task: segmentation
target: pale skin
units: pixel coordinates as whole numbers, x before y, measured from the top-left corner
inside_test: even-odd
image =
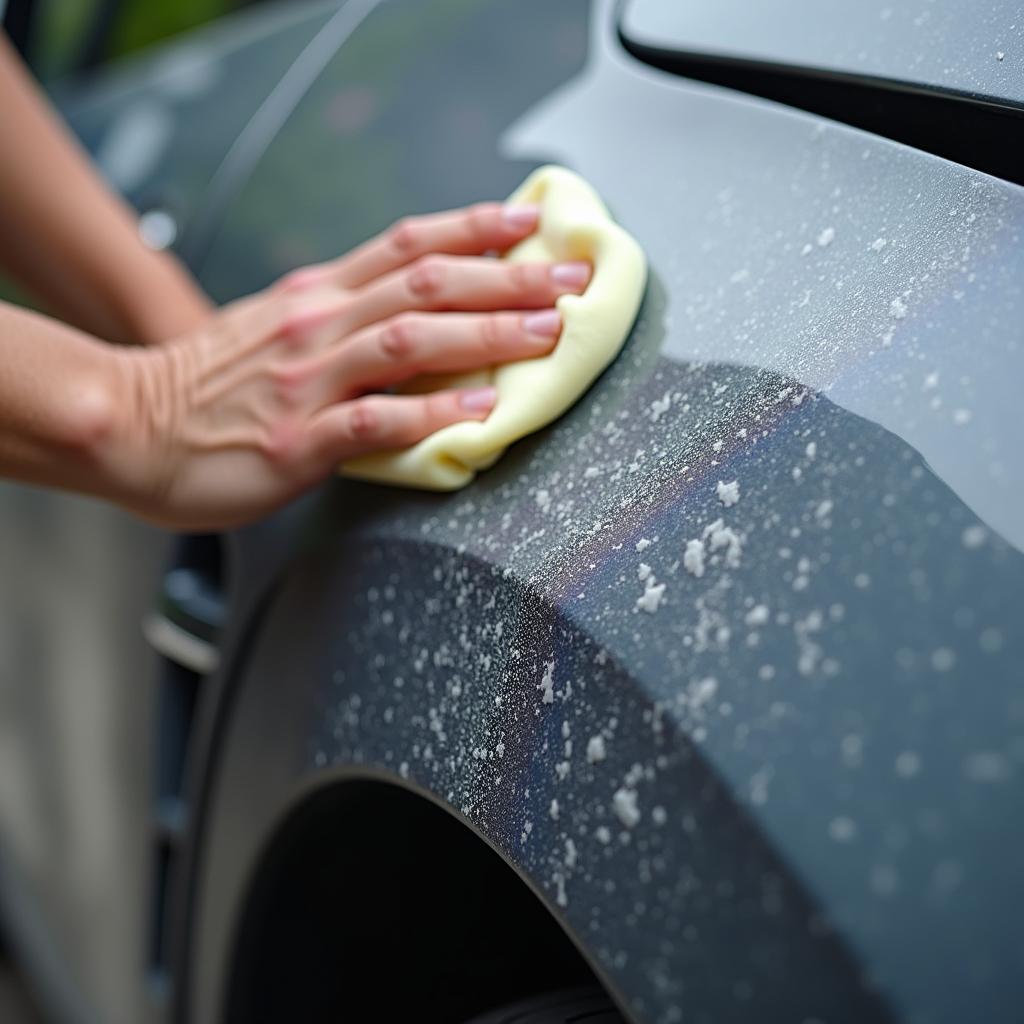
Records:
[[[487,254],[506,250],[537,228],[538,208],[490,203],[404,220],[337,260],[296,270],[266,290],[216,310],[174,257],[145,247],[130,209],[109,192],[33,84],[6,41],[0,34],[0,266],[37,295],[57,319],[0,303],[0,475],[102,497],[160,525],[190,531],[230,527],[264,516],[320,481],[340,462],[370,452],[407,446],[453,422],[486,418],[496,399],[492,388],[399,397],[389,389],[420,374],[468,370],[551,352],[562,325],[554,304],[560,294],[583,292],[591,274],[588,264],[507,264]]]

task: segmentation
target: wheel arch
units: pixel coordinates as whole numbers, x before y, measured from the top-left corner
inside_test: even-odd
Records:
[[[378,771],[349,767],[317,777],[315,784],[300,792],[271,833],[247,883],[232,941],[223,1017],[226,1023],[287,1019],[319,1020],[344,1013],[355,1019],[409,1019],[429,1002],[431,1019],[465,1019],[497,1004],[556,988],[603,984],[583,953],[524,876],[471,825],[428,792]]]

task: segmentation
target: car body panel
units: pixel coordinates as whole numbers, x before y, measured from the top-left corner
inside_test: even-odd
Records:
[[[815,69],[829,73],[882,79],[908,87],[958,94],[1018,107],[1024,106],[1024,74],[1021,69],[1021,55],[1024,50],[1024,28],[1019,5],[1012,0],[952,0],[911,5],[874,0],[851,4],[836,0],[772,0],[751,5],[739,0],[705,0],[673,4],[650,0],[630,0],[623,8],[622,33],[634,43],[683,52]]]
[[[1017,845],[1024,728],[1020,673],[1022,427],[1014,391],[1021,374],[1024,189],[857,130],[644,67],[620,51],[610,5],[596,4],[587,67],[523,111],[538,69],[508,70],[510,15],[498,7],[458,8],[426,53],[399,39],[389,73],[405,86],[374,84],[359,133],[367,151],[321,130],[364,66],[402,4],[374,13],[346,44],[226,211],[203,277],[221,299],[271,279],[294,259],[325,259],[409,212],[507,192],[536,163],[558,159],[588,176],[649,255],[652,283],[626,351],[575,409],[455,496],[422,495],[336,480],[278,529],[272,521],[231,538],[237,605],[199,821],[188,1006],[198,1022],[216,1019],[236,924],[263,845],[302,793],[365,772],[432,793],[503,854],[545,899],[637,1022],[735,1018],[748,1005],[777,1019],[1014,1020],[1019,997],[1021,881],[1005,851]],[[290,174],[304,174],[299,203],[273,207]],[[587,758],[595,736],[604,738],[605,759]],[[560,17],[541,4],[523,22]]]

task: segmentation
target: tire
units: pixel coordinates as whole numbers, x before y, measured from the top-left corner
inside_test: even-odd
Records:
[[[605,993],[599,989],[576,989],[550,993],[517,1002],[472,1018],[465,1024],[572,1024],[577,1021],[584,1021],[588,1024],[627,1024],[626,1020]]]

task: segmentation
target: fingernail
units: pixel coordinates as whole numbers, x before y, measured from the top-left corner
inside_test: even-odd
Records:
[[[557,264],[551,268],[551,277],[554,282],[562,286],[575,289],[583,287],[589,279],[591,273],[589,264],[582,262],[573,262],[569,263]]]
[[[484,388],[465,390],[460,393],[459,403],[464,409],[475,412],[482,411],[488,411],[493,408],[498,393],[494,387],[484,387]]]
[[[525,315],[522,320],[522,327],[527,332],[549,339],[560,332],[562,321],[560,313],[556,310],[544,310]]]
[[[523,231],[534,227],[539,220],[540,212],[539,204],[513,204],[505,205],[502,212],[502,217],[506,227],[515,231]]]

